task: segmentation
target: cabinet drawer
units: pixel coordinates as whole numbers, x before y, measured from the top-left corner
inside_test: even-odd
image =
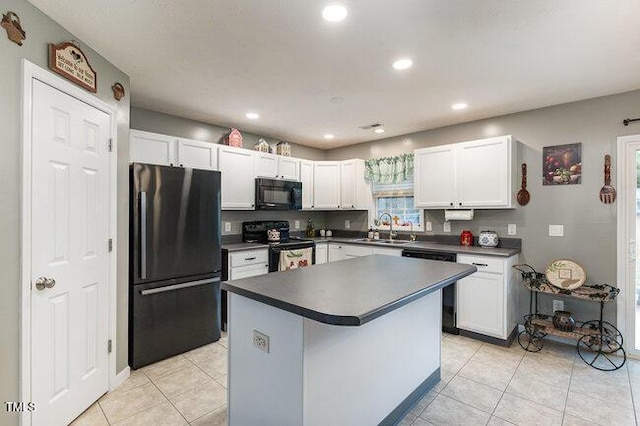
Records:
[[[472,265],[477,267],[479,272],[487,272],[491,273],[504,274],[504,260],[500,258],[483,256],[457,255],[457,263],[463,263]]]
[[[245,278],[263,275],[268,273],[268,264],[264,263],[266,264],[249,265],[241,267],[233,268],[230,270],[230,274],[229,279],[232,280]]]
[[[372,248],[368,247],[356,245],[344,245],[344,252],[345,256],[352,257],[368,256],[372,254]]]
[[[230,267],[234,268],[247,265],[262,264],[268,264],[268,249],[258,250],[244,251],[230,254]]]

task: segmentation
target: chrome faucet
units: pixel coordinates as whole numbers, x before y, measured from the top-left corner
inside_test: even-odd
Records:
[[[383,212],[380,216],[378,220],[381,222],[382,222],[382,217],[386,215],[389,217],[389,241],[393,241],[394,234],[393,229],[393,219],[389,212]]]
[[[413,232],[413,223],[411,221],[407,221],[410,225],[410,233],[409,238],[410,236],[410,241],[416,241],[416,236]]]

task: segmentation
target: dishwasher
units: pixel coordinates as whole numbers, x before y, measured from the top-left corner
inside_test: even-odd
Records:
[[[456,326],[456,283],[447,286],[442,289],[442,331],[453,334],[459,334],[459,330]],[[451,262],[456,262],[457,258],[456,253],[419,250],[407,248],[402,251],[402,257],[409,257],[432,260]]]

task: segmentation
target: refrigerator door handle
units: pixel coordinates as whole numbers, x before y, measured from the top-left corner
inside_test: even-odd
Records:
[[[143,290],[140,292],[142,296],[181,289],[203,285],[221,281],[219,277],[214,278],[202,280],[173,285],[158,288]]]
[[[147,212],[147,196],[146,192],[140,192],[140,237],[141,241],[140,246],[140,279],[147,279]]]

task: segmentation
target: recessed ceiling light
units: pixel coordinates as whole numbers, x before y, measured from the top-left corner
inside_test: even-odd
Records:
[[[259,114],[254,112],[248,112],[246,115],[247,118],[250,119],[257,119],[259,118]]]
[[[335,4],[336,5],[330,5],[324,8],[322,12],[322,15],[325,20],[332,22],[339,22],[345,19],[347,15],[347,10],[344,6]]]
[[[374,132],[380,134],[385,132],[385,129],[383,128],[378,128],[374,130]]]
[[[407,58],[403,59],[401,59],[396,61],[393,63],[393,67],[397,70],[402,70],[410,68],[413,64],[412,60]]]
[[[324,137],[326,139],[334,139],[334,135],[332,134],[325,134]]]
[[[468,104],[466,103],[456,103],[451,106],[452,109],[456,110],[460,110],[464,109],[468,107]]]

